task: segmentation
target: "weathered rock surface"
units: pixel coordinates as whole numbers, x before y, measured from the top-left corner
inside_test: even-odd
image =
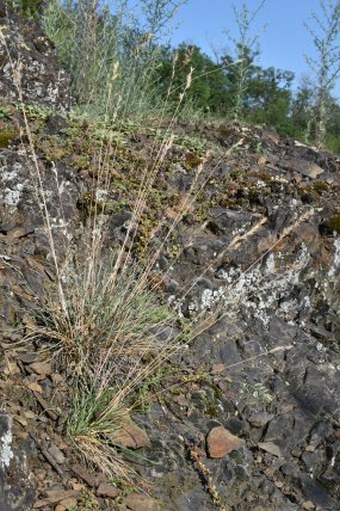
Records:
[[[2,101],[19,101],[21,93],[23,100],[29,103],[37,103],[44,107],[68,109],[72,102],[69,85],[70,80],[66,72],[59,65],[52,45],[39,26],[31,20],[26,20],[19,16],[10,9],[4,0],[0,0],[0,23],[1,27],[0,38],[0,63],[1,67],[0,82],[0,95]]]
[[[134,511],[160,511],[160,508],[156,500],[151,497],[147,495],[139,494],[134,493],[130,495],[124,500],[123,505],[123,509]]]
[[[27,463],[28,451],[22,448],[20,449],[14,447],[13,423],[10,417],[5,413],[0,413],[0,507],[1,511],[27,511],[31,509],[34,502],[35,493]]]
[[[242,154],[223,159],[223,148],[216,171],[216,179],[206,187],[203,199],[194,205],[191,212],[177,227],[176,235],[160,255],[158,275],[164,274],[164,296],[179,312],[194,322],[202,315],[207,318],[206,328],[180,357],[180,364],[186,368],[187,380],[179,393],[170,391],[179,385],[170,365],[164,386],[171,390],[162,392],[162,407],[155,402],[147,416],[139,416],[138,425],[147,433],[140,445],[144,450],[138,469],[153,485],[152,493],[169,511],[212,510],[216,508],[187,453],[193,448],[202,453],[200,460],[209,472],[220,497],[232,509],[262,509],[291,510],[307,509],[311,501],[315,509],[336,510],[339,497],[339,324],[339,238],[337,232],[320,229],[321,225],[336,214],[339,188],[339,163],[331,155],[312,153],[312,158],[325,171],[316,179],[302,174],[297,182],[294,172],[281,167],[284,156],[298,158],[302,148],[287,144],[279,138],[275,143],[265,137],[267,132],[249,128]],[[2,201],[1,247],[2,261],[2,324],[9,342],[8,328],[18,324],[27,329],[29,323],[20,304],[31,308],[35,297],[43,293],[45,279],[54,278],[48,263],[51,253],[45,229],[42,202],[35,185],[36,173],[27,148],[14,141],[0,153],[4,177],[0,189]],[[75,243],[86,227],[90,210],[85,199],[92,182],[85,169],[75,172],[66,149],[53,161],[50,146],[45,145],[37,151],[58,257],[63,258],[68,246]],[[15,375],[29,371],[30,379],[25,384],[47,409],[56,380],[50,367],[29,348],[8,370]],[[132,190],[118,191],[112,186],[109,208],[103,206],[103,219],[108,225],[106,244],[113,246],[121,244],[131,215],[128,208],[122,210],[120,204],[134,199]],[[217,426],[246,442],[239,449],[223,452],[224,457],[211,459],[205,457],[205,437]],[[181,185],[183,172],[190,184],[195,172],[183,165],[182,170],[168,174],[160,170],[159,183],[165,196]],[[72,158],[77,158],[77,143],[65,133],[63,128],[56,124],[54,137],[63,137],[71,146]],[[251,145],[260,139],[266,147],[266,160],[251,152]],[[37,134],[51,128],[51,118],[41,121]],[[68,472],[67,450],[63,454],[62,470]],[[51,468],[47,471],[49,480],[58,479],[58,474]],[[94,488],[95,495],[104,501],[108,494]],[[35,426],[44,431],[47,424],[34,418]],[[85,130],[80,151],[88,151]],[[156,213],[167,221],[167,210]],[[58,150],[59,138],[53,138],[53,147]],[[21,424],[31,420],[18,415]],[[232,124],[235,135],[242,128]],[[136,141],[134,151],[143,151]],[[272,161],[270,154],[283,156]],[[33,473],[39,473],[37,460]],[[49,411],[49,422],[56,415]]]

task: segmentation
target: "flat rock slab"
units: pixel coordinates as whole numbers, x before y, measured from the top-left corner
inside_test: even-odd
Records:
[[[148,495],[142,494],[133,493],[127,497],[124,501],[125,509],[131,511],[160,511],[159,505],[157,501]]]
[[[127,422],[120,427],[117,431],[111,434],[111,438],[114,443],[122,446],[127,448],[138,449],[150,446],[150,442],[145,432],[138,426],[132,422]]]
[[[315,179],[325,171],[320,166],[315,163],[305,161],[300,159],[292,158],[281,164],[282,168],[296,172],[312,179]]]
[[[240,439],[222,426],[217,426],[211,429],[207,437],[207,450],[210,458],[221,458],[227,455],[233,450],[238,448],[245,444],[244,440]]]

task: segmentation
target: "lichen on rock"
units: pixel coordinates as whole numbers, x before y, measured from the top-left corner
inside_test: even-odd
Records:
[[[0,0],[0,60],[2,64],[0,80],[0,94],[2,102],[18,102],[21,94],[24,101],[55,109],[68,110],[73,102],[69,87],[70,79],[67,73],[59,64],[52,44],[37,24],[32,20],[23,18],[14,12],[5,1]]]

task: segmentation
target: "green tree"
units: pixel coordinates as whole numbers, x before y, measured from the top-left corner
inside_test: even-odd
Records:
[[[333,152],[334,152],[340,155],[340,106],[338,102],[332,98],[330,98],[330,113],[327,133],[326,138],[326,148]]]
[[[221,61],[225,70],[225,74],[228,86],[228,95],[225,99],[227,105],[229,116],[236,120],[238,120],[245,117],[249,104],[248,90],[249,84],[253,81],[256,74],[260,68],[256,66],[254,61],[258,55],[258,52],[245,47],[239,49],[243,56],[242,61],[242,66],[240,61],[228,54],[222,56]],[[240,71],[240,66],[241,64],[242,70]]]
[[[292,134],[299,139],[303,140],[307,143],[312,143],[316,139],[317,120],[315,96],[315,90],[309,79],[305,78],[292,99],[290,119],[292,127]],[[327,127],[327,132],[324,145],[328,149],[336,153],[340,154],[340,105],[336,99],[329,95],[327,99],[329,106],[329,115]]]
[[[275,127],[281,134],[290,134],[292,130],[290,119],[289,120],[292,93],[291,88],[294,77],[292,72],[278,69],[271,67],[267,69],[256,67],[254,70],[254,74],[249,83],[246,99],[246,118],[253,122],[269,125]]]

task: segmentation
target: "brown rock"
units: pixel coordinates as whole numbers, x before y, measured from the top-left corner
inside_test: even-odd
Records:
[[[256,427],[262,427],[266,425],[273,417],[273,415],[266,412],[255,412],[248,417],[248,421]]]
[[[17,415],[12,418],[24,427],[26,427],[28,423],[26,419],[21,415]]]
[[[49,363],[45,362],[35,362],[31,364],[30,363],[30,367],[36,374],[45,376],[51,374],[51,366]]]
[[[97,491],[97,495],[102,497],[115,498],[120,494],[120,489],[116,488],[110,484],[106,483],[102,483],[98,486]]]
[[[92,487],[96,486],[97,482],[97,478],[95,474],[90,474],[87,470],[80,466],[72,466],[72,470],[78,477],[84,481],[85,481],[88,486]]]
[[[240,439],[222,426],[219,426],[212,428],[207,437],[207,449],[208,453],[211,458],[221,458],[229,453],[233,450],[238,448],[244,444],[244,440]]]
[[[289,158],[282,164],[282,168],[292,171],[296,172],[304,176],[306,176],[312,179],[316,179],[316,178],[325,171],[321,167],[314,163],[308,162],[304,160],[296,158]]]
[[[18,238],[21,238],[26,236],[34,232],[34,229],[26,228],[18,226],[9,229],[5,231],[6,236],[5,238],[6,242],[11,242]]]
[[[86,485],[82,484],[84,483],[73,482],[75,481],[70,481],[70,484],[73,490],[78,491],[86,490]]]
[[[278,445],[277,445],[272,442],[263,442],[258,444],[258,447],[263,450],[277,457],[282,457],[282,454],[280,449]]]
[[[60,502],[60,506],[65,509],[68,510],[72,508],[75,508],[77,504],[77,500],[73,498],[67,498],[69,499],[65,499]]]
[[[26,384],[27,388],[29,388],[31,390],[40,394],[42,394],[43,390],[40,384],[36,382],[31,382]]]
[[[214,374],[218,374],[224,371],[225,371],[226,367],[225,364],[219,363],[218,364],[214,364],[211,368],[211,373]]]
[[[6,376],[20,374],[20,369],[16,362],[14,361],[7,361],[6,367],[3,370],[3,372]]]
[[[111,434],[111,438],[114,443],[128,448],[137,449],[143,448],[149,446],[150,442],[145,432],[138,426],[132,422],[127,422],[120,427],[117,431]]]
[[[45,470],[41,468],[36,468],[34,472],[35,477],[39,480],[37,481],[44,481],[46,478],[46,470]]]
[[[124,503],[127,509],[131,511],[159,511],[160,508],[156,500],[149,496],[149,495],[133,493],[128,496],[125,500]]]
[[[50,448],[49,447],[48,452],[54,459],[58,464],[63,464],[65,461],[65,457],[63,453],[61,451],[56,445],[52,444]]]
[[[78,498],[80,497],[81,493],[76,491],[70,490],[66,491],[55,489],[45,491],[46,498],[39,500],[35,503],[34,508],[39,509],[51,509],[51,504],[60,504],[67,509],[67,504],[70,508],[76,504]]]
[[[309,163],[309,165],[304,165],[300,171],[303,175],[310,177],[312,179],[316,179],[319,175],[323,173],[324,171],[321,167],[316,164],[312,163]]]
[[[25,352],[27,353],[23,354],[19,357],[21,361],[25,364],[31,364],[37,360],[38,354],[35,352]]]
[[[184,407],[188,406],[188,402],[184,395],[182,394],[178,394],[180,395],[174,395],[172,398],[173,401],[182,407]]]

